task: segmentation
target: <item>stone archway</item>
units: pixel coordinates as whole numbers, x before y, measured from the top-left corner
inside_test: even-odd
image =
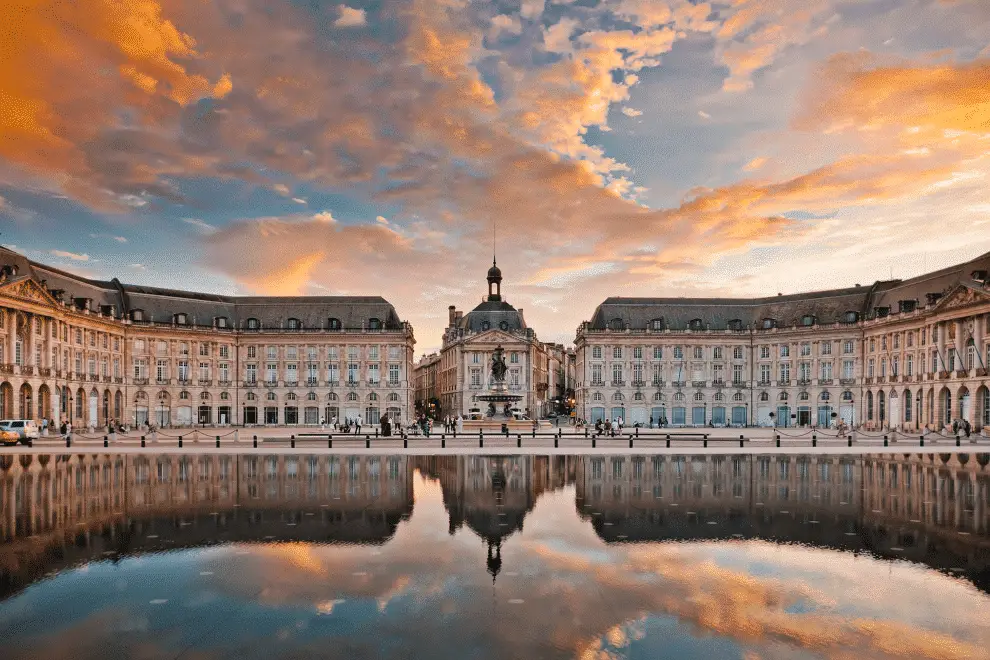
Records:
[[[47,384],[43,384],[38,388],[37,415],[38,419],[49,419],[52,417],[51,402],[51,393]]]
[[[952,420],[952,396],[948,387],[943,386],[939,392],[937,398],[937,407],[935,425],[935,429],[941,429],[947,426],[951,426]]]
[[[5,381],[0,385],[0,417],[7,419],[13,418],[14,414],[14,390],[12,386],[9,382]]]
[[[34,419],[33,412],[33,391],[31,387],[28,383],[24,383],[20,388],[18,400],[19,404],[18,409],[18,414],[20,419]]]
[[[977,431],[990,427],[990,388],[983,384],[976,392],[976,411],[974,427]]]
[[[958,402],[956,417],[961,420],[970,420],[972,413],[972,400],[968,387],[962,386],[958,390],[956,398]]]

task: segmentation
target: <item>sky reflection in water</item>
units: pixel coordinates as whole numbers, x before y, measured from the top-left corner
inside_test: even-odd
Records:
[[[896,457],[640,457],[461,457],[158,456],[138,457],[42,457],[4,467],[0,594],[0,636],[5,658],[276,658],[285,657],[574,658],[990,658],[987,509],[990,473],[978,460],[942,462],[936,455]]]

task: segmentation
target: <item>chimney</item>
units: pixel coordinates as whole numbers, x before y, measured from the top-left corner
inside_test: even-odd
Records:
[[[448,312],[449,326],[453,326],[455,324],[456,314],[456,308],[453,304],[448,307]]]
[[[459,324],[463,316],[463,312],[461,311],[456,311],[455,314],[455,323]]]

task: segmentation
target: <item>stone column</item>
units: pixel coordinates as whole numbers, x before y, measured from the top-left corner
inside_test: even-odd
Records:
[[[6,360],[8,364],[15,364],[15,351],[17,327],[17,323],[18,317],[17,313],[9,313],[7,318],[8,324]]]
[[[945,361],[947,357],[946,352],[946,340],[947,326],[943,323],[933,324],[933,328],[938,328],[938,340],[936,344],[936,348],[939,358],[939,371],[948,370],[948,365]]]
[[[964,331],[963,319],[955,320],[955,348],[956,354],[961,366],[962,370],[966,370],[968,368],[966,364],[965,345],[963,337],[963,329]]]
[[[27,316],[27,322],[26,345],[22,349],[25,353],[23,363],[31,367],[36,366],[35,353],[35,340],[36,342],[35,329],[36,318],[33,314]]]

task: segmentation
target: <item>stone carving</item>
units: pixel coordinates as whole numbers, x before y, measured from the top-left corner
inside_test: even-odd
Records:
[[[14,281],[0,287],[0,293],[1,293],[24,300],[49,305],[55,305],[54,298],[50,295],[39,285],[29,278],[18,281]]]

